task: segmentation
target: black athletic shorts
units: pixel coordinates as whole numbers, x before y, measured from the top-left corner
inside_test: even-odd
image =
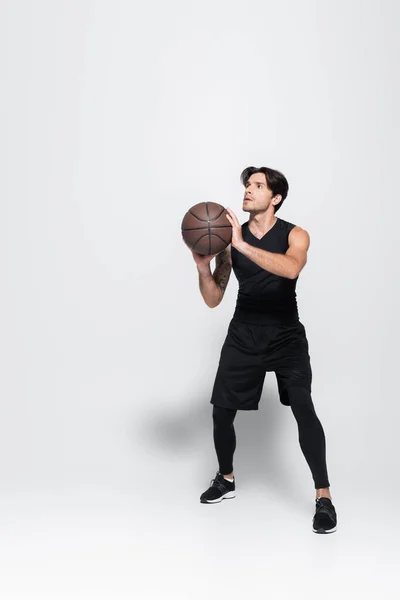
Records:
[[[266,372],[274,371],[276,376],[280,400],[283,405],[290,406],[290,395],[287,389],[292,386],[300,386],[307,389],[311,394],[312,373],[305,329],[301,322],[297,321],[292,324],[272,325],[259,325],[246,323],[232,319],[229,325],[227,335],[222,347],[218,367],[212,392],[211,404],[227,408],[242,410],[257,410],[263,388]]]

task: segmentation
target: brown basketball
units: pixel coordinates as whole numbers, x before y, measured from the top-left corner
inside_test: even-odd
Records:
[[[195,205],[190,208],[183,218],[181,228],[183,240],[189,248],[201,255],[209,255],[221,252],[228,246],[231,241],[232,235],[232,227],[226,216],[227,212],[223,206],[217,203],[211,202],[203,202]]]

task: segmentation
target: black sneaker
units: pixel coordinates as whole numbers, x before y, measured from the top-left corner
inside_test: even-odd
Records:
[[[200,500],[201,503],[216,503],[220,502],[224,499],[229,499],[235,497],[235,480],[231,482],[225,479],[221,473],[217,470],[216,476],[210,483],[210,487],[201,495]]]
[[[313,531],[316,533],[332,533],[336,531],[337,527],[337,517],[336,512],[331,500],[328,498],[322,497],[316,499],[316,510],[315,514],[313,518]]]

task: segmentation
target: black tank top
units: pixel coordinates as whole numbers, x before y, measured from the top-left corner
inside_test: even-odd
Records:
[[[231,246],[232,267],[239,284],[236,306],[233,319],[246,323],[271,325],[290,324],[299,320],[296,296],[296,290],[297,279],[291,279],[275,275],[263,269],[235,248]],[[270,252],[284,254],[289,247],[288,238],[290,231],[296,226],[282,219],[278,218],[271,229],[260,239],[254,236],[249,230],[248,221],[242,225],[242,233],[244,241],[254,246]]]

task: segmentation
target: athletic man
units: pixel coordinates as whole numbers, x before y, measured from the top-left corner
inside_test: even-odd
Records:
[[[310,239],[309,234],[302,228],[275,216],[287,195],[289,187],[286,178],[281,172],[265,167],[248,167],[240,174],[244,189],[243,210],[249,213],[249,220],[242,225],[229,207],[227,217],[232,227],[232,243],[221,253],[205,256],[192,252],[198,270],[200,291],[207,305],[212,309],[221,302],[233,268],[239,284],[236,306],[221,353],[210,402],[213,406],[213,436],[219,468],[209,487],[199,498],[202,503],[216,503],[235,496],[235,479],[233,469],[233,456],[236,446],[236,438],[233,423],[238,410],[258,410],[266,372],[275,371],[281,404],[290,407],[297,422],[300,446],[311,472],[316,492],[316,507],[313,519],[313,531],[317,533],[330,533],[336,531],[337,519],[330,492],[326,461],[326,448],[324,431],[315,411],[311,395],[312,372],[305,328],[299,319],[295,290],[298,277],[306,263]],[[210,262],[216,256],[216,267],[211,275]]]

